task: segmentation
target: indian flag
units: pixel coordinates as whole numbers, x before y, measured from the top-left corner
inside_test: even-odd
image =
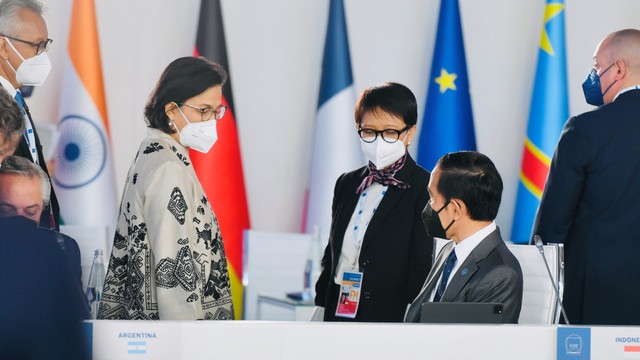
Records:
[[[68,225],[101,226],[108,227],[110,235],[115,225],[117,213],[117,198],[114,177],[113,162],[110,147],[108,122],[94,4],[93,0],[73,0],[68,49],[65,60],[62,86],[60,114],[58,126],[59,138],[55,153],[54,185],[60,201],[62,221]]]

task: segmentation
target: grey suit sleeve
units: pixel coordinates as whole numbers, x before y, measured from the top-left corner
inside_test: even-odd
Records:
[[[503,318],[505,323],[517,323],[521,309],[523,289],[522,277],[513,269],[507,266],[499,266],[494,269],[484,277],[482,281],[475,287],[473,291],[466,300],[469,302],[495,302],[503,304]]]

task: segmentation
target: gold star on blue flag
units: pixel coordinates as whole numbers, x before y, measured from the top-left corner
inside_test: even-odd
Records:
[[[564,125],[569,113],[568,100],[564,22],[564,0],[547,0],[544,15],[539,47],[537,67],[528,123],[527,134],[524,144],[515,210],[511,235],[511,240],[515,243],[529,243],[535,216],[546,181],[552,156]]]
[[[448,90],[457,90],[455,82],[457,75],[452,73],[452,74],[448,73],[446,69],[442,69],[439,77],[435,78],[435,82],[439,85],[439,89],[440,93],[444,93]]]
[[[441,0],[440,12],[425,110],[421,126],[417,158],[417,162],[427,169],[432,169],[439,158],[446,153],[463,150],[476,150],[476,145],[468,78],[458,0]]]

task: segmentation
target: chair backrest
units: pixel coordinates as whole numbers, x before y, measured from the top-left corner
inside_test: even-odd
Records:
[[[245,230],[244,235],[243,260],[243,273],[242,281],[244,289],[243,310],[243,320],[257,320],[258,294],[266,294],[284,297],[286,293],[303,291],[304,271],[312,235],[297,233],[279,233]]]
[[[510,250],[518,260],[522,268],[524,286],[522,307],[519,319],[519,324],[553,324],[558,323],[561,314],[560,305],[548,275],[544,260],[537,247],[530,245],[507,244]],[[564,285],[564,250],[562,244],[550,244],[544,246],[544,252],[553,278],[558,287],[558,291],[562,300]],[[434,259],[442,248],[449,240],[434,238]]]
[[[557,324],[560,316],[560,305],[545,265],[543,256],[534,245],[523,245],[507,244],[510,250],[518,260],[523,271],[524,287],[522,307],[519,320],[519,324]],[[558,286],[558,290],[561,301],[564,287],[564,250],[562,244],[550,244],[544,246],[544,252],[553,279]]]

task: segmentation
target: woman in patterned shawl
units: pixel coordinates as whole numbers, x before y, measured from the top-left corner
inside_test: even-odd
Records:
[[[203,58],[185,57],[173,61],[164,71],[145,108],[148,131],[129,170],[120,206],[118,221],[98,315],[100,319],[183,320],[206,319],[234,319],[226,257],[217,220],[191,164],[188,148],[207,153],[217,139],[216,124],[224,115],[226,107],[222,105],[222,91],[227,75],[222,67]]]

